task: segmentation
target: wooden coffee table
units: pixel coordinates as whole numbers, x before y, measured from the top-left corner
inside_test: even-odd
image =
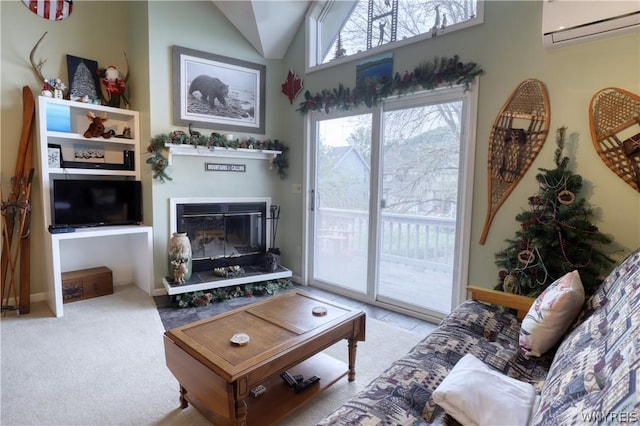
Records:
[[[216,425],[261,425],[272,424],[284,417],[347,374],[349,382],[355,380],[356,341],[364,341],[366,316],[363,312],[312,296],[300,291],[291,291],[250,305],[167,331],[164,335],[165,354],[167,366],[179,382],[181,407],[186,408],[190,402],[203,416]],[[284,371],[307,378],[315,375],[321,378],[319,382],[296,394],[279,376]],[[320,352],[343,339],[348,339],[348,365]],[[251,339],[248,344],[241,346],[231,343],[230,339],[237,333],[247,333]],[[250,391],[262,384],[267,390],[258,397],[251,396]],[[326,315],[318,316],[312,312],[315,307],[326,307]]]

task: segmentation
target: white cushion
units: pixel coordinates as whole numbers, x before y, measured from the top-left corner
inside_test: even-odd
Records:
[[[505,425],[514,426],[527,424],[536,398],[534,389],[531,384],[516,380],[490,368],[473,355],[467,353],[456,365],[435,390],[432,396],[433,400],[462,425]]]
[[[555,281],[540,294],[532,305],[522,322],[519,338],[519,345],[526,356],[540,356],[553,347],[562,337],[571,324],[575,321],[582,308],[585,298],[584,289],[578,271],[572,271]]]

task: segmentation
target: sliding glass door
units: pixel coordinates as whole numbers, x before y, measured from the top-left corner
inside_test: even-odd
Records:
[[[379,299],[443,313],[449,313],[453,295],[453,275],[459,170],[461,101],[448,101],[439,103],[409,107],[402,105],[398,109],[385,111],[383,117],[384,135],[381,141],[382,175],[380,189],[382,193],[377,295]]]
[[[442,317],[459,303],[466,280],[466,261],[468,251],[471,177],[473,172],[473,137],[470,108],[474,103],[460,90],[453,89],[387,100],[381,106],[363,113],[314,113],[310,122],[312,131],[311,180],[312,207],[310,213],[310,281],[312,285],[334,289],[370,302],[392,305],[429,316]]]
[[[315,153],[314,211],[313,250],[313,279],[360,293],[367,293],[367,279],[369,232],[370,176],[371,114],[363,114],[322,120],[318,120],[316,128],[317,142]]]

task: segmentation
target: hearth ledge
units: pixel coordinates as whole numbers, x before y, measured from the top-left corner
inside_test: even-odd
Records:
[[[216,288],[247,284],[251,283],[292,277],[292,272],[283,266],[279,266],[277,270],[273,272],[262,272],[259,267],[250,267],[243,267],[246,273],[241,276],[230,278],[215,277],[211,274],[207,273],[194,273],[189,281],[185,284],[177,285],[170,283],[168,277],[162,277],[162,283],[166,290],[168,295],[175,295],[189,292],[209,290]]]

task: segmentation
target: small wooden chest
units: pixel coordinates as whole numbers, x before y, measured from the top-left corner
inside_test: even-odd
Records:
[[[67,303],[71,302],[105,295],[113,293],[113,286],[112,271],[106,267],[97,267],[88,269],[73,271],[62,273],[62,283],[63,303]]]

